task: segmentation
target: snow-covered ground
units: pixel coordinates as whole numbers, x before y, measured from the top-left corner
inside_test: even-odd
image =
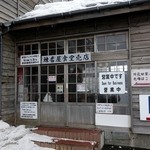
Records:
[[[31,18],[42,16],[57,14],[65,13],[66,12],[70,12],[78,10],[82,10],[93,7],[101,7],[101,6],[117,4],[123,2],[129,2],[132,0],[71,0],[73,1],[63,2],[59,2],[51,3],[36,5],[34,9],[30,12],[26,13],[25,15],[21,16],[15,20],[19,20]]]
[[[39,134],[32,133],[31,129],[27,128],[26,129],[24,125],[16,126],[18,127],[11,126],[5,122],[1,120],[0,121],[0,150],[55,150],[51,148],[42,148],[36,145],[35,145],[33,141],[50,142],[48,143],[53,142],[51,137],[46,136],[42,135],[37,135]]]

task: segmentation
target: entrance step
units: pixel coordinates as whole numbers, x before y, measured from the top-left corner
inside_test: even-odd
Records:
[[[98,129],[88,129],[70,128],[63,128],[45,127],[38,127],[38,129],[33,132],[42,135],[46,135],[52,137],[53,137],[53,143],[35,142],[37,144],[42,147],[55,148],[53,149],[60,150],[100,150],[103,145],[102,141],[101,143],[103,136],[101,135],[103,135],[102,131]]]

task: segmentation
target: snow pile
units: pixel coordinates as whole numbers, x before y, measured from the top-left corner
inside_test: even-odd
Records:
[[[33,11],[29,12],[24,15],[19,17],[17,20],[19,20],[31,18],[42,16],[57,14],[79,10],[82,10],[93,7],[101,7],[101,6],[117,4],[123,2],[128,2],[132,0],[72,0],[74,1],[63,2],[59,2],[51,3],[36,5]]]
[[[35,145],[33,141],[48,142],[53,142],[51,137],[46,136],[42,135],[39,135],[31,132],[29,128],[25,128],[24,124],[17,127],[11,126],[10,125],[6,123],[1,120],[0,121],[0,150],[53,150],[55,149],[46,148],[42,148],[36,145]]]

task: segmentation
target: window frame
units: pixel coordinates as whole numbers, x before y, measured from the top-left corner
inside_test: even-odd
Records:
[[[128,50],[129,49],[128,45],[129,47],[128,40],[128,32],[126,31],[122,31],[124,32],[114,32],[108,33],[98,34],[94,36],[94,38],[95,44],[94,42],[95,46],[94,50],[95,49],[94,53],[95,52],[106,52],[117,51],[121,51]],[[101,37],[104,36],[106,40],[106,35],[107,36],[116,35],[120,35],[123,34],[127,37],[125,38],[126,48],[120,49],[118,49],[116,47],[114,50],[110,50],[106,49],[106,46],[107,44],[105,39],[104,41],[105,49],[103,50],[98,50],[97,37]],[[119,44],[116,42],[115,43],[115,47],[118,46],[116,44]],[[125,42],[121,42],[119,43],[124,43]],[[112,43],[107,43],[110,44],[114,44]]]

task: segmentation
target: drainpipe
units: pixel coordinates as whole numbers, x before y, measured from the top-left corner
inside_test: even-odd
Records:
[[[2,102],[2,34],[0,31],[0,118],[1,120],[1,116]]]

